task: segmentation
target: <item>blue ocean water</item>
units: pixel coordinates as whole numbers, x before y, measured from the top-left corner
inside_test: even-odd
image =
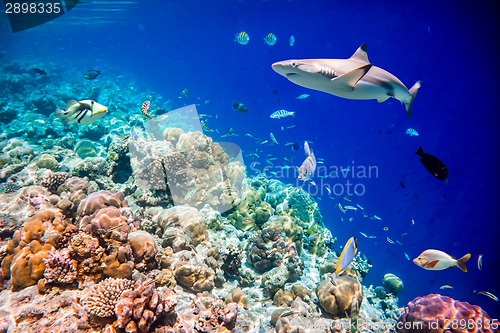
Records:
[[[259,150],[260,158],[244,160],[248,169],[251,165],[260,172],[267,165],[266,158],[277,158],[273,166],[301,165],[303,150],[293,151],[284,143],[308,140],[317,158],[322,158],[326,167],[377,170],[369,177],[359,175],[327,179],[315,178],[321,191],[315,195],[327,226],[337,238],[336,251],[353,235],[358,238],[359,250],[369,258],[373,266],[363,283],[381,285],[383,274],[394,273],[403,279],[405,288],[399,296],[401,306],[420,295],[439,293],[483,307],[493,319],[500,316],[499,303],[483,295],[471,294],[475,290],[484,290],[500,296],[499,276],[499,148],[498,83],[499,67],[497,59],[498,22],[493,1],[463,2],[449,1],[383,2],[350,1],[150,1],[122,4],[82,3],[60,18],[29,30],[13,34],[3,13],[1,17],[0,51],[7,52],[3,60],[28,59],[38,66],[52,62],[63,66],[102,69],[101,79],[120,80],[119,73],[125,73],[143,86],[172,101],[174,107],[197,103],[199,113],[212,115],[206,125],[221,132],[210,134],[216,140],[238,143],[245,154]],[[349,58],[362,43],[367,43],[370,62],[395,74],[408,88],[421,79],[422,86],[413,104],[411,121],[398,101],[391,99],[380,105],[374,101],[352,101],[297,86],[273,71],[270,64],[284,59],[325,58]],[[467,274],[458,270],[426,271],[406,259],[404,253],[412,259],[428,248],[437,248],[457,257],[471,252]],[[445,163],[450,171],[448,184],[433,178],[424,168],[415,152],[419,146]],[[365,193],[330,195],[326,189],[327,184],[348,191],[347,180]],[[268,115],[279,109],[296,110],[295,118],[270,119]],[[246,132],[271,142],[270,133],[274,134],[279,145],[258,145]],[[241,31],[248,32],[251,41],[246,45],[235,44],[234,35]],[[274,46],[265,45],[263,38],[272,31],[278,38]],[[235,113],[231,107],[236,103],[244,103],[249,111],[245,114]],[[337,203],[365,208],[341,212]],[[412,138],[404,133],[410,126],[421,135]],[[239,136],[220,137],[233,127]],[[300,185],[291,175],[279,180]],[[483,256],[483,270],[476,267],[479,254]],[[190,89],[187,97],[177,98],[183,89]],[[295,98],[305,92],[311,96],[302,100]],[[292,33],[296,43],[290,47],[288,40]],[[452,285],[454,289],[439,290],[441,285]],[[377,237],[366,239],[360,232]],[[289,164],[284,158],[295,158]],[[369,219],[375,215],[382,219]]]

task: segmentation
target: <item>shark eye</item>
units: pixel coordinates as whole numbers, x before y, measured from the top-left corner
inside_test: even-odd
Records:
[[[291,62],[290,66],[291,65],[292,68],[293,66],[294,68],[298,65],[294,62]]]

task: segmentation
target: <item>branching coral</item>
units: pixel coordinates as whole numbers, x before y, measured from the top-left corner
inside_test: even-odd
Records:
[[[132,289],[134,286],[134,282],[126,279],[119,279],[107,278],[107,279],[97,284],[93,285],[86,290],[84,292],[80,299],[80,304],[82,304],[90,314],[100,317],[109,317],[115,314],[115,306],[124,291]]]

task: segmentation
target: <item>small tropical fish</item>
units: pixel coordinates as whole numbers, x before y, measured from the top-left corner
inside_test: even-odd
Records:
[[[85,73],[84,78],[89,80],[93,80],[101,73],[100,70],[90,70]]]
[[[391,244],[395,244],[394,241],[393,241],[388,237],[387,236],[387,241]]]
[[[406,232],[400,235],[403,237],[405,236],[409,233]]]
[[[189,201],[195,194],[197,191],[197,189],[192,189],[185,195],[184,199],[185,201]]]
[[[478,262],[477,260],[478,269],[481,270],[482,270],[482,260],[483,256],[482,254],[478,256]]]
[[[189,92],[189,89],[185,88],[187,89],[182,90],[182,91],[179,97],[177,98],[181,98],[186,97]]]
[[[499,301],[498,297],[489,292],[485,291],[478,291],[474,290],[473,293],[478,294],[484,295],[488,297],[489,297],[495,301]]]
[[[0,193],[11,193],[16,191],[23,187],[17,184],[18,183],[10,182],[6,182],[1,184],[0,185]]]
[[[132,126],[130,129],[129,137],[133,139],[137,139],[138,137],[137,130],[136,132],[135,126]]]
[[[143,115],[150,119],[152,119],[152,117],[151,115],[147,113],[149,109],[150,103],[150,101],[146,101],[142,104],[141,108]]]
[[[234,111],[238,113],[244,113],[248,112],[248,109],[243,105],[245,104],[239,103],[235,103],[233,106]]]
[[[383,227],[384,232],[385,231],[388,231],[389,228],[387,227]]]
[[[357,209],[358,208],[353,206],[347,205],[346,206],[345,204],[344,209],[349,210],[354,210],[356,211]]]
[[[289,42],[290,46],[293,46],[295,42],[295,39],[293,35],[290,35]]]
[[[444,163],[434,156],[427,153],[424,153],[422,147],[419,147],[415,154],[421,157],[420,161],[421,161],[425,168],[436,178],[443,181],[447,182],[448,176],[448,169]]]
[[[347,201],[352,202],[352,200],[346,196],[343,198],[343,199]]]
[[[371,219],[382,220],[381,218],[376,215],[372,216],[374,217],[370,217]]]
[[[357,203],[357,207],[362,210],[364,210],[364,208],[358,204]]]
[[[270,115],[270,118],[276,119],[285,118],[283,117],[293,116],[295,115],[295,111],[279,110],[274,112]]]
[[[366,238],[368,238],[368,235],[362,232],[359,233]]]
[[[411,220],[412,225],[416,224],[415,223],[414,219]]]
[[[248,34],[246,32],[242,31],[242,32],[235,34],[235,42],[240,43],[238,44],[244,45],[248,44],[250,39]]]
[[[414,263],[423,268],[427,270],[442,270],[453,267],[458,267],[464,272],[468,272],[465,264],[468,259],[472,256],[469,254],[464,255],[463,257],[457,260],[457,259],[444,252],[438,250],[428,249],[420,254],[418,257],[413,260]]]
[[[104,117],[107,112],[108,112],[108,108],[92,100],[81,100],[83,101],[70,100],[67,104],[65,110],[57,109],[55,111],[55,118],[65,118],[65,120],[68,124],[70,123],[77,122],[83,125],[89,124]]]
[[[314,155],[311,151],[307,142],[306,140],[304,143],[304,150],[307,157],[306,158],[303,162],[298,171],[299,173],[298,178],[299,180],[308,181],[313,185],[315,185],[315,183],[312,179],[312,175],[314,174],[316,167],[316,160]]]
[[[346,243],[340,256],[337,261],[336,267],[336,271],[329,276],[332,282],[333,282],[336,277],[341,275],[348,267],[354,258],[357,252],[357,240],[355,237],[351,237]]]
[[[33,68],[32,70],[36,73],[40,75],[47,75],[47,74],[44,70],[37,68]]]
[[[345,214],[345,210],[339,202],[338,205],[338,206],[341,211]]]
[[[271,46],[275,44],[277,40],[276,36],[273,33],[269,33],[264,39],[265,43]]]
[[[201,119],[201,124],[203,129],[208,132],[213,132],[213,129],[208,128],[204,121],[202,120]]]
[[[351,302],[350,311],[350,332],[353,333],[357,333],[358,331],[358,322],[359,310],[357,298],[357,294],[356,296],[355,294],[351,296],[350,304]]]
[[[275,137],[273,133],[271,131],[270,135],[271,139],[274,143],[279,144]]]
[[[406,134],[412,136],[417,136],[419,135],[417,131],[416,130],[412,128],[408,128],[406,131]]]
[[[444,289],[453,289],[453,287],[449,285],[443,285],[438,288],[443,290]]]
[[[62,233],[55,231],[52,232],[44,233],[44,235],[39,239],[45,242],[46,241],[51,238],[59,236]]]
[[[288,126],[287,129],[290,129],[295,127],[295,125],[290,125],[292,126]]]
[[[311,95],[305,93],[303,94],[302,94],[296,97],[296,99],[300,99],[299,100],[307,98]]]
[[[406,259],[410,261],[410,257],[409,256],[405,251],[404,254],[406,258]]]

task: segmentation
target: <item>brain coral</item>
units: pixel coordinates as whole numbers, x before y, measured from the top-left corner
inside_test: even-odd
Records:
[[[128,207],[127,202],[124,198],[123,193],[103,190],[89,194],[84,200],[80,202],[77,212],[79,216],[84,216],[93,214],[96,211],[106,206],[111,206],[119,208]]]
[[[346,315],[350,316],[351,314],[352,302],[357,302],[357,308],[360,309],[363,298],[361,285],[357,280],[349,276],[340,276],[335,279],[333,284],[330,278],[327,278],[321,281],[317,287],[316,292],[320,305],[328,312],[336,316],[342,317]]]
[[[451,332],[455,333],[464,332],[491,333],[499,331],[498,328],[494,328],[491,320],[487,313],[478,306],[469,304],[470,303],[455,300],[449,297],[436,294],[429,294],[429,295],[418,297],[408,303],[396,326],[399,333],[409,333],[413,332],[428,333],[436,333]]]
[[[89,313],[99,317],[108,317],[114,315],[115,311],[115,306],[123,292],[133,288],[134,282],[130,280],[107,278],[107,279],[97,284],[95,284],[85,290],[80,298],[80,302],[86,309]]]

